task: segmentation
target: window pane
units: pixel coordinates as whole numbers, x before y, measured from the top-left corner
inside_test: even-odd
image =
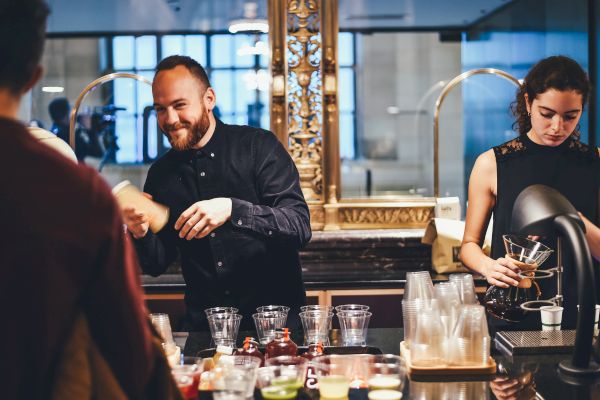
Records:
[[[211,67],[228,67],[232,66],[232,49],[233,35],[212,35],[211,38]]]
[[[137,38],[136,39],[136,68],[139,69],[149,68],[153,68],[157,65],[156,44],[156,36],[142,36]]]
[[[260,36],[260,42],[263,43],[265,48],[267,52],[266,54],[261,54],[259,58],[259,62],[261,67],[264,68],[268,68],[269,66],[269,46],[268,35],[264,34]]]
[[[211,83],[216,92],[217,104],[222,114],[228,114],[232,113],[234,109],[233,97],[233,83],[234,77],[231,71],[216,70],[211,73]]]
[[[185,55],[191,57],[201,64],[202,66],[206,66],[207,62],[206,55],[206,36],[202,35],[186,35],[185,38]]]
[[[134,38],[131,36],[118,36],[113,39],[113,65],[115,70],[130,69],[134,68]]]
[[[157,126],[157,121],[155,112],[151,112],[148,119],[148,153],[149,157],[154,158],[158,155],[158,145],[157,141],[158,137],[157,135],[158,131]]]
[[[117,152],[117,162],[121,163],[124,162],[136,162],[136,153],[137,155],[135,128],[136,122],[134,116],[128,113],[119,110],[116,114],[116,128],[117,142],[119,149]]]
[[[348,32],[340,32],[338,36],[338,60],[340,66],[349,66],[354,64],[354,55],[353,38],[353,34]]]
[[[264,129],[270,130],[270,123],[269,114],[267,113],[263,113],[261,116],[261,125],[260,127]]]
[[[247,104],[253,103],[256,95],[257,83],[257,76],[254,70],[238,70],[234,73],[236,74],[235,113],[241,113],[246,114],[248,111]]]
[[[355,157],[354,138],[355,134],[354,119],[354,115],[350,113],[340,113],[340,130],[339,134],[340,138],[340,154],[341,158],[346,159],[352,159]]]
[[[349,68],[340,68],[339,71],[338,89],[339,95],[339,103],[340,111],[353,111],[355,106],[354,97],[354,77],[353,70]]]
[[[132,79],[128,78],[118,78],[113,81],[114,93],[114,105],[118,107],[122,107],[126,108],[126,113],[133,114],[135,111],[135,88],[134,86],[136,81]]]
[[[224,123],[229,124],[236,124],[235,116],[232,114],[225,114],[227,115],[222,115],[221,119]]]
[[[233,35],[234,39],[234,45],[236,54],[235,61],[235,67],[252,67],[254,64],[255,55],[251,54],[239,55],[238,51],[245,48],[247,49],[254,48],[255,45],[253,36],[236,34],[238,35]]]
[[[179,55],[184,54],[183,45],[183,36],[179,35],[168,35],[162,37],[161,42],[161,53],[162,59],[172,55]]]
[[[143,82],[136,81],[137,101],[137,108],[136,112],[141,115],[143,112],[145,107],[152,106],[153,102],[153,98],[152,93],[151,86]],[[141,71],[137,73],[151,81],[152,81],[154,73],[150,71]]]

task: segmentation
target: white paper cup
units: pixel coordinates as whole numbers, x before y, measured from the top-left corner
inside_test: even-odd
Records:
[[[561,330],[562,315],[563,311],[563,307],[557,306],[542,306],[540,308],[542,328],[543,331]]]

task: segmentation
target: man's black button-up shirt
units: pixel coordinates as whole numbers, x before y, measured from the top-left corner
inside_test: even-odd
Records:
[[[171,150],[150,167],[144,189],[158,202],[170,207],[170,217],[167,226],[155,236],[149,231],[146,237],[135,241],[142,267],[145,273],[155,276],[161,275],[180,252],[182,269],[186,283],[187,329],[207,329],[203,309],[215,306],[236,306],[244,316],[241,326],[248,328],[252,326],[252,314],[259,305],[280,304],[296,308],[305,303],[305,293],[302,281],[298,250],[308,242],[311,236],[309,211],[300,188],[298,171],[286,150],[271,132],[247,126],[226,125],[217,120],[216,130],[210,140],[202,149],[185,151]],[[232,199],[231,219],[204,238],[188,241],[179,237],[174,225],[181,213],[196,202],[224,196]]]

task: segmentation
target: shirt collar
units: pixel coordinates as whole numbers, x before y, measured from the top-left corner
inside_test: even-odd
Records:
[[[215,118],[216,123],[214,131],[209,141],[200,149],[194,151],[194,155],[197,157],[201,157],[205,156],[210,159],[213,159],[220,156],[221,143],[223,142],[223,132],[225,129],[225,124],[217,118]]]

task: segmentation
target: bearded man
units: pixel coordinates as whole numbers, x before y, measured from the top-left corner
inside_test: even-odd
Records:
[[[136,245],[143,270],[154,277],[162,274],[179,253],[186,286],[185,298],[186,308],[185,330],[208,330],[203,309],[216,306],[236,306],[243,316],[241,330],[250,329],[252,325],[252,314],[258,306],[273,304],[291,306],[289,325],[297,328],[297,310],[306,302],[298,252],[311,238],[309,211],[300,188],[298,171],[288,152],[270,131],[247,126],[228,125],[215,118],[216,95],[202,66],[190,57],[171,56],[158,63],[152,87],[155,108],[159,126],[171,144],[172,149],[150,167],[143,191],[170,208],[170,220],[166,228],[156,235],[149,231],[147,216],[132,207],[123,208],[123,216]]]

